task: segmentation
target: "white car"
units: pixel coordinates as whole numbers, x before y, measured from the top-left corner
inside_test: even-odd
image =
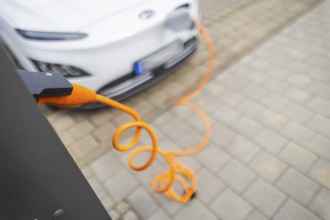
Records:
[[[171,73],[180,66],[197,48],[196,36],[198,31],[191,21],[190,16],[199,18],[198,0],[45,0],[0,0],[0,39],[13,57],[19,67],[29,71],[60,72],[72,82],[84,85],[106,96],[118,100],[122,100],[147,87]]]

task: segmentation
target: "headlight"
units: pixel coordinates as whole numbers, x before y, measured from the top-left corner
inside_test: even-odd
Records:
[[[16,29],[17,33],[19,33],[22,37],[33,40],[55,41],[72,40],[82,39],[88,36],[84,33],[68,33],[50,32],[46,32],[30,31],[18,29]]]
[[[60,73],[64,76],[68,78],[79,77],[86,76],[90,76],[90,74],[76,67],[70,66],[69,65],[55,64],[49,63],[33,60],[32,61],[38,69],[39,71],[46,72],[56,72]]]

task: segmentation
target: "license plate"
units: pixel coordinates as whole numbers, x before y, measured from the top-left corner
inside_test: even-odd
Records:
[[[147,57],[141,60],[134,63],[134,71],[136,75],[140,75],[153,69],[165,63],[183,51],[183,42],[180,40],[178,40]]]

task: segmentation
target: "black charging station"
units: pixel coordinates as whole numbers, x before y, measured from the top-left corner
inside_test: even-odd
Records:
[[[35,99],[17,73],[14,67],[10,62],[4,49],[0,46],[0,69],[1,73],[0,88],[0,98],[1,102],[0,109],[0,219],[7,220],[89,220],[93,219],[102,220],[107,220],[111,219],[78,167],[41,111],[38,106]]]

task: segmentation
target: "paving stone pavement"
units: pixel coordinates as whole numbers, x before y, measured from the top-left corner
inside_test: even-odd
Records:
[[[217,56],[216,72],[206,89],[197,96],[193,101],[201,106],[210,117],[213,129],[210,144],[200,153],[181,160],[196,171],[199,182],[197,197],[186,204],[180,204],[152,192],[151,185],[152,178],[166,166],[163,161],[157,160],[151,168],[139,173],[131,170],[127,164],[128,153],[115,152],[111,144],[111,137],[117,126],[130,119],[126,115],[108,108],[91,111],[62,110],[51,113],[48,118],[106,209],[114,219],[197,219],[252,220],[265,219],[284,220],[288,219],[330,220],[330,1],[306,0],[244,0],[236,1],[214,0],[200,0],[203,19],[214,39]],[[140,111],[142,115],[155,129],[160,141],[160,146],[166,149],[185,149],[192,144],[197,144],[202,135],[203,129],[199,118],[189,109],[182,107],[170,108],[171,102],[194,86],[202,75],[207,58],[202,41],[200,49],[183,68],[158,84],[124,102]],[[148,144],[148,137],[144,133],[140,144]],[[142,155],[138,160],[143,161],[149,155]]]

